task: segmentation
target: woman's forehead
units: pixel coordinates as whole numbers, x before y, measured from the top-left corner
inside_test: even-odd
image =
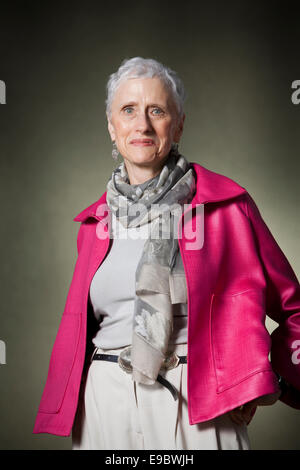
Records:
[[[160,78],[156,77],[151,78],[132,78],[124,79],[120,84],[116,90],[114,97],[116,99],[122,99],[126,96],[132,95],[138,97],[144,97],[145,95],[150,97],[153,96],[161,97],[163,99],[167,99],[170,94],[170,91]]]

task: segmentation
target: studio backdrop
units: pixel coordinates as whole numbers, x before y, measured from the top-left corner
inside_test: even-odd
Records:
[[[179,149],[187,159],[231,178],[247,189],[257,204],[265,221],[298,276],[300,272],[299,237],[300,104],[299,21],[293,5],[262,2],[183,2],[171,4],[163,1],[139,2],[42,2],[32,1],[1,2],[0,25],[0,81],[1,228],[0,407],[0,449],[71,449],[71,438],[31,433],[46,378],[50,355],[59,325],[77,256],[76,239],[79,225],[72,219],[83,209],[100,197],[115,166],[105,113],[106,81],[126,57],[153,58],[174,69],[184,82],[187,91],[185,127]],[[274,406],[260,406],[248,428],[252,449],[300,449],[299,434],[300,412],[278,401]],[[270,334],[278,325],[268,317],[266,325]]]

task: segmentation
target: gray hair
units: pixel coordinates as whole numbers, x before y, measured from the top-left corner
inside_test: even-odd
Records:
[[[156,77],[160,78],[170,91],[172,93],[180,119],[183,115],[183,105],[186,98],[186,93],[183,83],[175,71],[153,59],[147,59],[140,57],[135,57],[130,59],[124,59],[116,73],[111,74],[106,86],[107,93],[106,106],[106,113],[110,120],[111,117],[111,106],[115,92],[122,81],[131,78],[151,78]]]

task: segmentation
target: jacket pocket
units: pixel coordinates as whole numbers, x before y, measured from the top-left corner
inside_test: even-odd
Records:
[[[211,350],[216,378],[217,388],[217,394],[236,385],[250,376],[263,370],[272,370],[268,357],[271,345],[271,338],[265,326],[265,302],[264,291],[254,289],[250,289],[236,294],[212,294],[210,313],[210,338]]]
[[[62,317],[51,355],[48,372],[47,379],[39,407],[39,411],[45,413],[57,413],[61,407],[76,355],[78,346],[81,321],[81,314],[64,313]]]

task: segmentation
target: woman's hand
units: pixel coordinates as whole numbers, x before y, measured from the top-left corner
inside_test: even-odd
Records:
[[[254,413],[256,406],[264,406],[273,405],[277,401],[281,394],[281,391],[278,392],[261,396],[245,404],[230,411],[229,414],[231,420],[237,424],[242,424],[246,423],[248,425],[250,422]]]

